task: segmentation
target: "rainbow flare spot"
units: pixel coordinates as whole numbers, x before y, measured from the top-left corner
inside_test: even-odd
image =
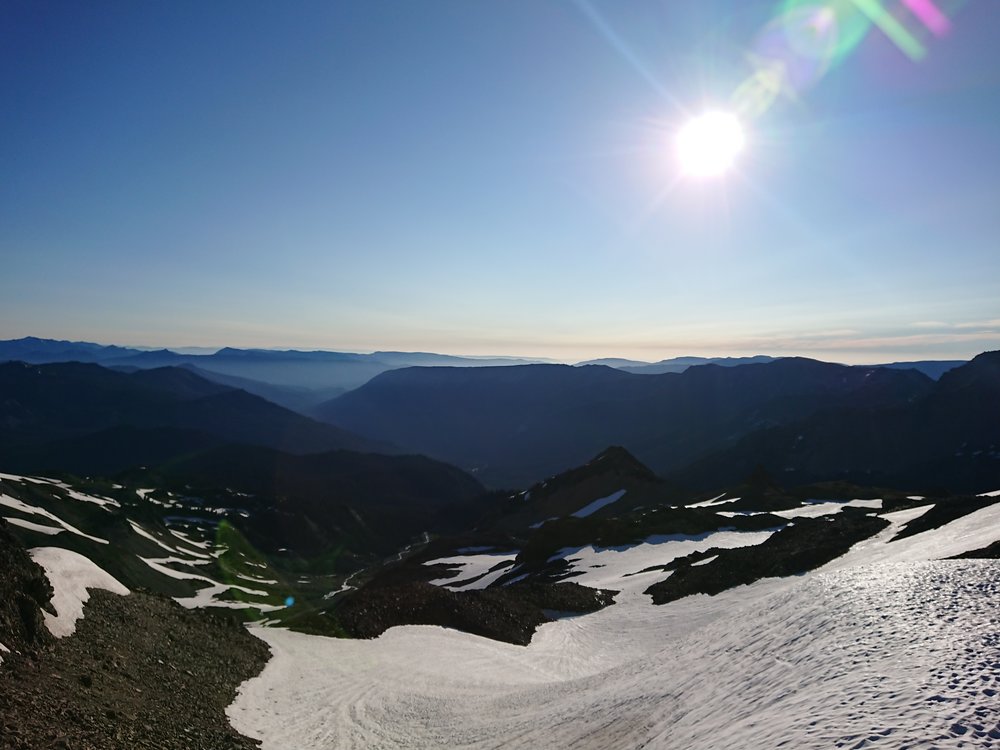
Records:
[[[951,23],[947,16],[930,0],[902,0],[903,4],[934,34],[942,37],[950,31]]]
[[[793,99],[814,85],[858,47],[872,28],[877,28],[914,62],[924,59],[928,51],[926,45],[903,21],[907,16],[914,17],[935,36],[943,36],[951,30],[951,20],[941,8],[942,0],[900,0],[893,13],[881,0],[783,0],[780,14],[766,25],[758,35],[748,56],[753,73],[737,87],[731,97],[732,109],[743,118],[755,118],[763,115],[780,95]],[[947,7],[956,8],[959,0],[953,0]]]

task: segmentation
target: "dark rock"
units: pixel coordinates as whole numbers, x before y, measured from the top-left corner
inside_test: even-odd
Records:
[[[334,613],[347,634],[361,638],[375,638],[393,626],[411,624],[437,625],[519,645],[528,645],[538,625],[552,620],[543,610],[580,613],[594,611],[612,603],[615,592],[592,589],[574,584],[535,584],[459,592],[421,582],[412,582],[398,585],[364,588],[343,598]]]
[[[716,559],[704,565],[678,567],[670,577],[649,587],[645,593],[650,594],[655,604],[662,604],[693,594],[701,593],[713,595],[738,585],[747,584],[764,577],[782,577],[799,574],[818,567],[843,554],[856,543],[873,535],[890,524],[885,519],[845,509],[839,515],[814,518],[796,518],[794,524],[777,532],[761,544],[749,547],[712,551],[717,553]]]
[[[938,528],[950,522],[1000,501],[1000,497],[958,496],[935,500],[933,507],[923,514],[907,523],[903,528],[891,541],[905,538],[926,531]]]
[[[21,544],[9,533],[6,520],[0,517],[0,641],[13,653],[29,654],[45,647],[52,639],[44,625],[42,610],[50,609],[51,587],[42,568],[35,563]]]

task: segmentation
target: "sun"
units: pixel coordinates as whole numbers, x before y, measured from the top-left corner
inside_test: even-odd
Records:
[[[692,177],[707,178],[720,176],[730,170],[744,147],[746,138],[741,124],[735,115],[724,111],[710,111],[690,119],[678,132],[676,138],[676,152],[683,173]]]

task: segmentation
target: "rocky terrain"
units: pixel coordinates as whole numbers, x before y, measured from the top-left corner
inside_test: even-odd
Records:
[[[9,534],[0,529],[0,561],[15,563],[0,565],[1,604],[0,641],[7,647],[0,670],[0,748],[7,750],[135,750],[234,750],[258,746],[232,729],[224,713],[242,682],[259,673],[270,656],[266,645],[251,635],[237,620],[185,609],[168,598],[147,592],[134,592],[126,596],[93,589],[73,635],[54,640],[42,623],[42,608],[47,606],[51,590],[41,570]],[[9,602],[16,602],[16,616],[12,617]]]

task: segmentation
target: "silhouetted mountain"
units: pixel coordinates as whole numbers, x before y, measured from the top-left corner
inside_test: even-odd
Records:
[[[598,359],[588,360],[576,363],[576,366],[599,365],[622,369],[629,367],[642,367],[653,365],[649,362],[620,358],[602,358]]]
[[[264,383],[308,389],[353,388],[390,367],[366,355],[335,352],[272,351],[266,350],[224,348],[212,355],[182,355],[166,350],[158,352],[144,352],[116,359],[104,360],[102,364],[117,366],[157,367],[187,364],[218,375],[244,378]]]
[[[760,364],[775,361],[774,357],[763,355],[757,355],[748,357],[719,357],[709,358],[693,356],[685,356],[662,360],[653,364],[642,363],[626,366],[619,366],[619,369],[636,374],[647,374],[680,373],[691,367],[708,364],[713,364],[725,367],[733,367],[748,364]]]
[[[84,362],[98,362],[138,354],[139,350],[116,346],[106,346],[93,343],[62,341],[32,337],[26,337],[20,339],[0,341],[0,361],[21,361],[38,364],[73,361]]]
[[[340,352],[223,348],[213,353],[180,353],[167,349],[149,351],[81,342],[66,342],[32,338],[0,342],[0,361],[22,361],[37,364],[59,362],[96,362],[110,367],[146,369],[171,366],[190,365],[219,377],[233,377],[300,390],[305,389],[318,391],[307,398],[315,404],[331,398],[333,390],[355,388],[381,372],[402,367],[425,365],[449,365],[471,367],[512,365],[538,361],[504,357],[464,357],[418,352],[378,352],[366,354]],[[282,405],[291,407],[291,403],[279,393]],[[259,389],[247,386],[247,391],[256,393]]]
[[[937,380],[945,373],[966,363],[966,360],[929,360],[925,361],[898,362],[876,365],[875,366],[897,369],[914,369],[919,371],[931,378]]]
[[[522,531],[548,521],[568,516],[591,517],[621,514],[639,506],[650,507],[674,502],[679,496],[673,488],[623,448],[614,446],[605,450],[585,464],[535,484],[525,491],[510,496],[506,502],[495,508],[493,516],[481,522],[481,527],[507,532]]]
[[[674,475],[675,480],[697,487],[721,486],[760,464],[789,484],[823,480],[844,480],[862,484],[934,489],[944,486],[953,491],[990,491],[1000,486],[1000,352],[989,352],[945,373],[924,398],[887,408],[871,404],[850,404],[838,409],[826,409],[799,421],[747,435],[734,446],[699,461]]]
[[[203,431],[162,427],[154,428],[142,428],[121,425],[78,436],[23,444],[5,441],[1,444],[0,468],[17,473],[49,475],[66,472],[78,476],[113,476],[131,469],[153,467],[176,458],[227,445],[227,440]]]
[[[825,408],[839,408],[848,405],[871,408],[906,404],[925,395],[934,385],[929,378],[911,370],[849,367],[796,358],[787,358],[769,363],[730,367],[711,365],[693,367],[680,374],[640,376],[605,367],[541,365],[500,368],[411,368],[384,373],[363,386],[320,407],[315,413],[320,418],[469,469],[492,485],[522,486],[581,463],[609,444],[622,445],[659,473],[682,467],[699,457],[735,443],[741,436],[760,429],[794,422]]]
[[[513,365],[546,363],[543,359],[530,359],[515,357],[470,357],[422,352],[377,351],[369,355],[363,355],[395,368],[422,366],[456,366],[463,367],[508,366]]]
[[[167,429],[186,435],[175,451],[185,452],[191,432],[213,436],[219,440],[258,444],[297,453],[317,452],[335,449],[376,450],[389,448],[326,424],[322,424],[247,393],[213,383],[181,368],[168,368],[121,373],[93,364],[69,363],[45,365],[0,364],[0,444],[2,461],[20,460],[33,467],[77,464],[83,454],[91,454],[99,435],[112,428]],[[170,432],[155,437],[156,453],[169,453]],[[118,443],[130,454],[126,441]],[[204,437],[194,441],[203,447]]]
[[[604,398],[606,394],[621,394],[628,390],[623,381],[637,378],[617,370],[598,366],[534,365],[497,368],[408,368],[384,373],[357,391],[351,392],[320,407],[314,415],[331,422],[341,419],[364,425],[368,435],[397,435],[405,448],[462,466],[496,486],[521,486],[582,462],[616,440],[608,439],[606,430],[586,435],[584,421],[568,411]],[[561,438],[570,424],[580,428],[569,443]]]

